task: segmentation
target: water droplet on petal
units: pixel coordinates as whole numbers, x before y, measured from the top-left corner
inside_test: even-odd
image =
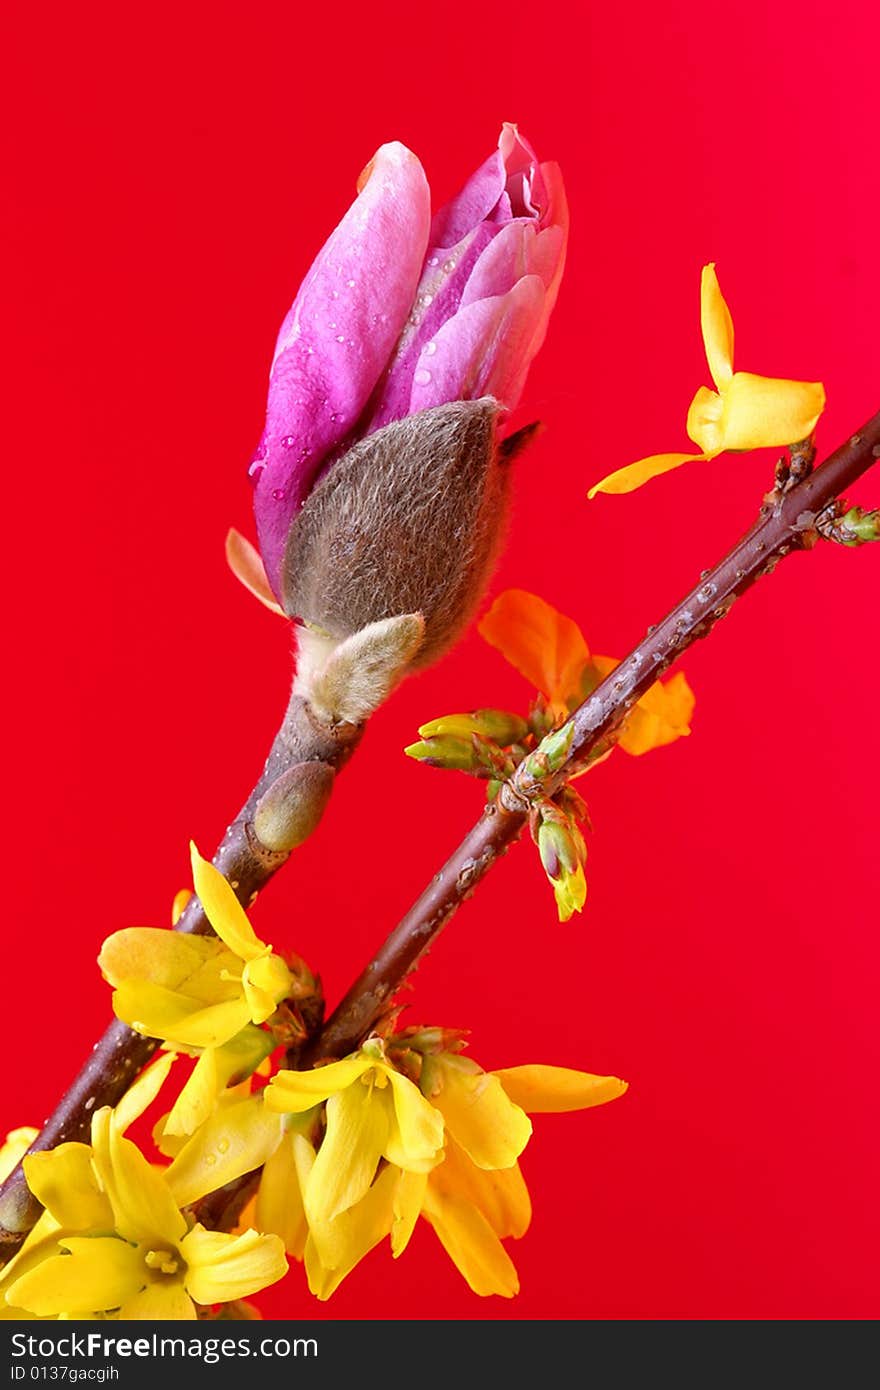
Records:
[[[347,287],[352,288],[354,287],[356,283],[354,279],[349,279],[346,283]]]
[[[422,386],[429,384],[431,380],[431,374],[427,369],[421,368],[415,372],[413,380],[415,384]]]
[[[214,1165],[216,1162],[216,1155],[212,1153],[208,1153],[205,1157],[205,1160],[208,1165]]]
[[[451,273],[456,267],[456,261],[453,259],[448,259],[443,265],[443,271],[447,273]]]
[[[226,1138],[221,1138],[218,1142],[217,1146],[218,1150],[222,1155],[228,1152],[230,1147],[230,1141]]]
[[[281,445],[283,449],[288,450],[294,447],[296,440],[294,435],[286,435],[281,440]]]
[[[437,350],[436,342],[431,341],[425,346],[424,353],[425,356],[433,356]]]
[[[439,263],[439,259],[436,255],[428,259],[427,264],[432,267],[436,267]]]
[[[421,296],[421,303],[426,307],[430,305],[433,301],[434,296],[430,293],[426,293]]]
[[[277,488],[272,490],[272,498],[277,501],[283,500],[285,496],[284,490],[280,488]]]
[[[345,338],[344,334],[340,334],[336,336],[336,341],[339,343],[345,343]]]

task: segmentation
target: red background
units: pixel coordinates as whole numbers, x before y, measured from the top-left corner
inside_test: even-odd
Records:
[[[698,329],[698,270],[714,258],[736,323],[740,368],[825,381],[829,398],[819,445],[827,453],[878,407],[876,23],[855,0],[709,8],[690,0],[626,5],[481,6],[213,4],[13,6],[7,36],[3,379],[5,617],[3,1127],[41,1120],[90,1041],[110,1002],[92,961],[103,935],[124,924],[165,922],[173,892],[187,881],[187,838],[210,851],[258,770],[287,693],[289,635],[225,571],[222,540],[230,523],[252,533],[246,465],[261,428],[267,370],[278,325],[312,256],[347,205],[357,173],[380,141],[399,137],[418,152],[441,199],[491,150],[501,119],[516,119],[543,156],[563,163],[573,213],[569,268],[547,343],[529,379],[523,415],[540,414],[548,430],[521,463],[511,540],[494,587],[530,587],[578,618],[595,650],[621,655],[749,524],[770,476],[770,458],[731,459],[678,473],[629,499],[584,500],[588,482],[638,455],[685,446],[685,407],[706,375]],[[877,1166],[876,647],[880,554],[823,547],[764,581],[683,665],[699,697],[692,739],[636,762],[619,753],[589,780],[591,897],[583,917],[561,927],[532,852],[515,850],[463,910],[418,975],[410,1019],[472,1028],[472,1054],[486,1066],[549,1060],[629,1078],[626,1098],[584,1115],[540,1118],[523,1164],[536,1201],[532,1230],[512,1248],[524,1289],[515,1303],[473,1297],[423,1225],[401,1264],[376,1251],[326,1307],[310,1300],[299,1270],[261,1302],[275,1316],[493,1318],[859,1318],[876,1316]],[[334,1001],[474,818],[481,793],[469,781],[412,765],[399,752],[425,718],[482,703],[524,702],[526,688],[474,634],[437,668],[408,684],[377,717],[319,832],[257,906],[257,928],[307,955]]]

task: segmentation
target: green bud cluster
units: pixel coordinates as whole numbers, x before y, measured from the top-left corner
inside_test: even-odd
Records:
[[[426,723],[418,729],[422,740],[405,748],[406,755],[431,766],[454,769],[485,780],[496,787],[511,776],[526,753],[526,742],[532,743],[533,736],[529,722],[509,712],[492,709],[482,709],[471,713],[445,716]]]
[[[530,820],[532,837],[537,846],[542,866],[554,892],[560,921],[567,921],[575,911],[581,911],[586,898],[586,880],[584,870],[587,854],[585,840],[578,821],[586,818],[586,808],[577,793],[566,787],[565,793],[555,801],[542,797],[534,803]]]

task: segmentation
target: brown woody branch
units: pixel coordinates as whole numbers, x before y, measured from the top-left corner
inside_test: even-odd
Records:
[[[530,778],[528,760],[523,763],[359,976],[310,1047],[302,1050],[300,1066],[351,1052],[390,1008],[395,994],[462,903],[525,827],[532,798],[553,793],[589,757],[609,745],[632,707],[685,649],[711,631],[740,595],[791,552],[811,548],[819,538],[824,515],[840,495],[880,457],[880,412],[812,473],[808,448],[793,449],[791,464],[778,473],[776,489],[766,498],[757,522],[743,538],[655,628],[569,718],[572,740],[567,756],[551,777]],[[116,1022],[110,1027],[44,1127],[33,1148],[51,1148],[65,1140],[85,1137],[93,1108],[116,1102],[157,1046]],[[261,795],[288,766],[304,758],[303,747],[290,747],[282,726],[257,787],[228,831],[214,861],[231,882],[245,905],[287,858],[286,854],[268,855],[255,839],[251,824]],[[29,1192],[19,1167],[0,1189],[0,1264],[16,1251],[41,1210]],[[336,733],[322,728],[316,735],[337,743],[307,754],[341,767],[356,743],[359,731]],[[194,898],[177,929],[199,932],[211,930]],[[238,1208],[248,1177],[217,1194],[219,1207]]]
[[[334,1011],[316,1039],[303,1055],[302,1065],[345,1055],[356,1047],[389,1009],[396,993],[461,904],[525,827],[532,797],[554,793],[582,762],[608,744],[634,704],[693,641],[706,636],[742,594],[792,552],[811,548],[818,540],[824,512],[835,506],[836,499],[880,458],[880,411],[813,472],[811,444],[791,448],[791,460],[778,471],[776,488],[766,497],[757,522],[715,567],[701,575],[700,582],[646,637],[569,717],[572,740],[566,760],[550,778],[530,779],[526,759],[391,934]]]

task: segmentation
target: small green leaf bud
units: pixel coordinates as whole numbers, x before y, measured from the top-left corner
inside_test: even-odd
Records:
[[[476,734],[503,747],[519,742],[529,733],[528,722],[513,713],[494,709],[482,709],[466,714],[456,714],[442,717],[420,727],[419,734],[424,738],[440,735],[451,735],[463,738]]]
[[[472,740],[448,735],[438,735],[410,745],[403,749],[406,755],[431,766],[463,771],[477,775],[485,775],[482,762]]]

